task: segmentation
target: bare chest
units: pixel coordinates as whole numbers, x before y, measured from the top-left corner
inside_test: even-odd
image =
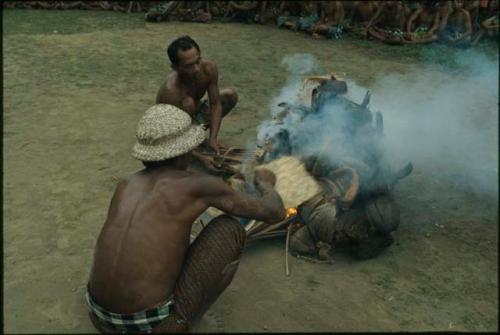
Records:
[[[435,17],[436,16],[432,14],[424,11],[424,12],[421,13],[419,17],[418,24],[420,26],[425,26],[430,27],[432,24]]]
[[[448,20],[448,24],[451,29],[457,31],[461,31],[465,30],[465,18],[463,14],[464,13],[457,12],[459,13],[453,13],[449,16]]]

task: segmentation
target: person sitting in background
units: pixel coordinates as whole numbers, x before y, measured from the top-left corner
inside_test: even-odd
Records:
[[[371,19],[377,11],[379,5],[377,1],[342,1],[343,6],[345,15],[343,24],[344,30],[350,32],[353,36],[360,37],[364,37],[364,30]]]
[[[225,15],[226,21],[233,21],[250,23],[254,21],[256,17],[257,13],[258,1],[229,1],[228,5],[228,9]]]
[[[441,22],[438,31],[440,33],[443,31],[446,25],[449,14],[450,15],[453,10],[452,0],[446,0],[444,1],[440,1],[439,13],[441,18]]]
[[[344,10],[343,5],[341,1],[321,1],[320,6],[320,20],[309,28],[307,32],[311,33],[313,38],[319,38],[323,35],[330,39],[339,39],[342,35],[344,28],[343,24],[344,22]]]
[[[479,43],[479,40],[485,36],[492,37],[496,40],[498,40],[499,24],[498,3],[499,2],[495,0],[490,2],[490,13],[494,15],[480,22],[479,30],[480,29],[474,39],[473,44]]]
[[[446,43],[452,45],[459,47],[469,47],[471,42],[472,26],[470,15],[468,11],[463,8],[463,4],[464,4],[462,0],[453,0],[453,9],[452,13],[448,16],[445,27],[440,35],[441,40]]]
[[[174,10],[172,17],[180,21],[191,22],[195,22],[206,23],[211,21],[211,16],[208,10],[206,1],[179,1],[179,4]]]
[[[365,38],[373,38],[389,44],[404,44],[403,33],[404,25],[406,20],[404,8],[401,1],[384,1],[368,24],[365,33]]]
[[[282,1],[271,0],[269,1],[265,0],[261,2],[261,4],[259,14],[256,21],[262,24],[266,24],[271,22],[276,24],[277,20],[280,15],[280,9]]]
[[[468,11],[470,15],[471,19],[472,27],[473,31],[479,29],[479,23],[480,25],[479,16],[480,1],[478,0],[465,0],[464,7],[464,9]]]
[[[236,219],[228,215],[221,215],[210,221],[190,245],[190,236],[193,223],[208,207],[215,207],[231,215],[272,223],[284,220],[285,212],[281,198],[273,188],[276,178],[272,172],[265,170],[256,172],[254,182],[260,196],[254,196],[234,190],[221,179],[208,175],[187,171],[191,151],[204,140],[204,131],[201,126],[192,124],[190,116],[175,106],[160,103],[148,109],[139,122],[132,156],[145,164],[144,169],[122,180],[117,186],[109,207],[107,218],[96,242],[93,264],[87,288],[86,298],[90,311],[90,318],[96,328],[103,333],[159,333],[187,331],[203,314],[230,283],[237,269],[246,236],[245,230]]]
[[[207,1],[207,11],[211,14],[212,18],[219,19],[226,17],[228,10],[229,6],[227,1]]]
[[[363,26],[367,26],[372,17],[374,16],[378,9],[379,3],[376,1],[344,1],[343,3],[348,3],[352,3],[353,9],[349,14],[346,10],[346,18],[349,23],[350,27],[354,27],[355,25],[360,24]],[[344,8],[347,6],[344,4]]]
[[[415,11],[408,20],[406,28],[405,41],[407,43],[429,43],[434,41],[438,38],[436,33],[439,28],[440,23],[439,4],[437,0],[424,0],[422,6]]]
[[[295,31],[299,30],[306,31],[314,25],[319,20],[318,9],[318,1],[302,1],[298,3],[300,12],[298,16],[291,15],[287,16],[282,16],[278,18],[278,27],[284,27]],[[284,8],[279,12],[284,12]],[[286,5],[287,1],[282,4]]]

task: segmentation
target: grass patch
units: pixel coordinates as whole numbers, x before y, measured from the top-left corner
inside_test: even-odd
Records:
[[[16,34],[20,33],[29,34],[53,34],[56,32],[60,34],[69,34],[84,33],[96,31],[132,29],[143,28],[145,24],[143,13],[126,14],[112,11],[61,10],[3,9],[2,13],[3,17],[3,34]]]

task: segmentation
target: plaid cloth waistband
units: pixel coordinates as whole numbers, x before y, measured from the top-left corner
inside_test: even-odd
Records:
[[[157,307],[130,314],[120,314],[107,311],[95,303],[90,294],[87,287],[86,300],[91,312],[97,316],[101,320],[124,333],[129,332],[135,332],[139,331],[144,332],[149,332],[164,319],[170,315],[174,302],[173,296],[164,303]]]

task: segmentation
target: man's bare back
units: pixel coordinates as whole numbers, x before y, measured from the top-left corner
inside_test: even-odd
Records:
[[[210,205],[233,214],[271,221],[281,219],[280,213],[265,212],[268,206],[256,198],[234,192],[230,187],[215,177],[166,167],[148,171],[140,171],[118,185],[110,205],[108,216],[96,246],[96,258],[90,281],[90,288],[96,301],[101,303],[102,307],[117,313],[128,314],[153,306],[168,299],[172,292],[183,263],[185,254],[190,242],[191,225]],[[237,207],[238,202],[248,201],[245,207]]]
[[[172,105],[161,104],[151,107],[142,118],[137,133],[137,140],[132,156],[143,161],[146,168],[130,176],[118,184],[110,204],[107,218],[96,243],[93,266],[90,275],[88,291],[93,321],[100,330],[109,325],[110,321],[100,315],[100,310],[126,316],[148,310],[150,314],[158,314],[161,330],[168,328],[175,316],[187,324],[203,311],[211,301],[208,297],[215,299],[230,282],[236,270],[239,254],[245,239],[237,238],[245,231],[233,217],[214,218],[191,245],[190,238],[192,224],[209,207],[214,207],[228,214],[272,223],[284,219],[285,212],[281,198],[273,189],[276,180],[274,174],[264,169],[255,173],[255,188],[260,195],[254,196],[234,190],[221,179],[205,174],[187,171],[191,150],[201,143],[205,134],[200,126],[191,124],[191,119],[186,113]],[[194,284],[185,284],[205,276],[205,282],[216,281],[193,290]],[[165,303],[174,303],[174,309],[164,313]],[[223,247],[215,252],[210,248],[214,243]],[[121,325],[120,321],[111,320],[112,326]],[[198,272],[200,267],[209,267],[209,271]],[[155,328],[150,322],[146,327],[139,330]],[[187,297],[198,304],[188,304]]]

